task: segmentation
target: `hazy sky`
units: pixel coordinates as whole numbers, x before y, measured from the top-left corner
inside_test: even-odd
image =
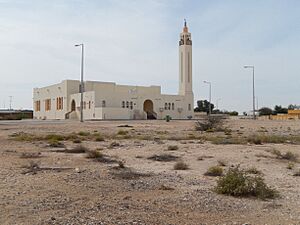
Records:
[[[80,79],[80,48],[74,48],[74,44],[83,42],[86,46],[85,79],[90,80],[113,81],[120,84],[143,85],[161,85],[163,93],[177,94],[178,88],[178,41],[185,17],[192,34],[193,46],[193,76],[195,100],[208,98],[208,87],[202,80],[212,81],[212,101],[221,98],[219,105],[221,109],[248,111],[252,106],[252,77],[251,70],[242,68],[246,64],[254,64],[256,71],[256,88],[259,106],[273,106],[277,104],[288,105],[289,103],[300,104],[300,1],[296,0],[225,0],[189,1],[185,0],[41,0],[0,0],[0,108],[9,106],[9,96],[13,96],[13,108],[32,108],[32,89],[59,82],[64,79]]]

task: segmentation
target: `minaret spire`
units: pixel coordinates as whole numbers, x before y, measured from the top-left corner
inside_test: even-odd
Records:
[[[184,21],[184,27],[187,27],[187,23],[185,18]]]

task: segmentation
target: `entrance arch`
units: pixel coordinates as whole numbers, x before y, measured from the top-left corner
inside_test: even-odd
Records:
[[[71,111],[73,111],[71,112],[76,111],[76,104],[74,98],[71,103]]]
[[[156,118],[156,113],[154,112],[154,108],[152,100],[148,99],[144,101],[143,107],[144,113],[145,111],[147,115],[147,119],[156,119],[157,117]]]

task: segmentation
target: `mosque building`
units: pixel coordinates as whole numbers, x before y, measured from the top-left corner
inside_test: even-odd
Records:
[[[161,86],[139,86],[119,85],[113,82],[91,81],[84,81],[82,108],[83,120],[99,120],[122,119],[126,120],[143,119],[163,119],[168,115],[174,119],[189,119],[194,117],[194,98],[192,86],[192,47],[191,32],[190,34],[185,20],[183,30],[180,34],[179,49],[179,89],[177,95],[173,95],[161,94]],[[33,92],[34,116],[35,119],[68,119],[79,120],[81,115],[81,109],[80,105],[81,101],[80,84],[80,80],[65,80],[60,83],[40,88],[34,88]]]

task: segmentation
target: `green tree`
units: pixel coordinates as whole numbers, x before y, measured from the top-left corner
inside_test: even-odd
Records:
[[[268,115],[272,115],[273,114],[273,110],[267,107],[263,107],[259,109],[259,115],[261,116]]]
[[[209,101],[205,100],[198,100],[197,103],[197,107],[193,110],[196,112],[204,112],[208,113],[209,111]],[[214,108],[214,104],[211,103],[211,110],[212,112]]]
[[[286,108],[284,108],[280,105],[275,105],[274,110],[275,114],[287,114],[288,113],[288,109]]]

